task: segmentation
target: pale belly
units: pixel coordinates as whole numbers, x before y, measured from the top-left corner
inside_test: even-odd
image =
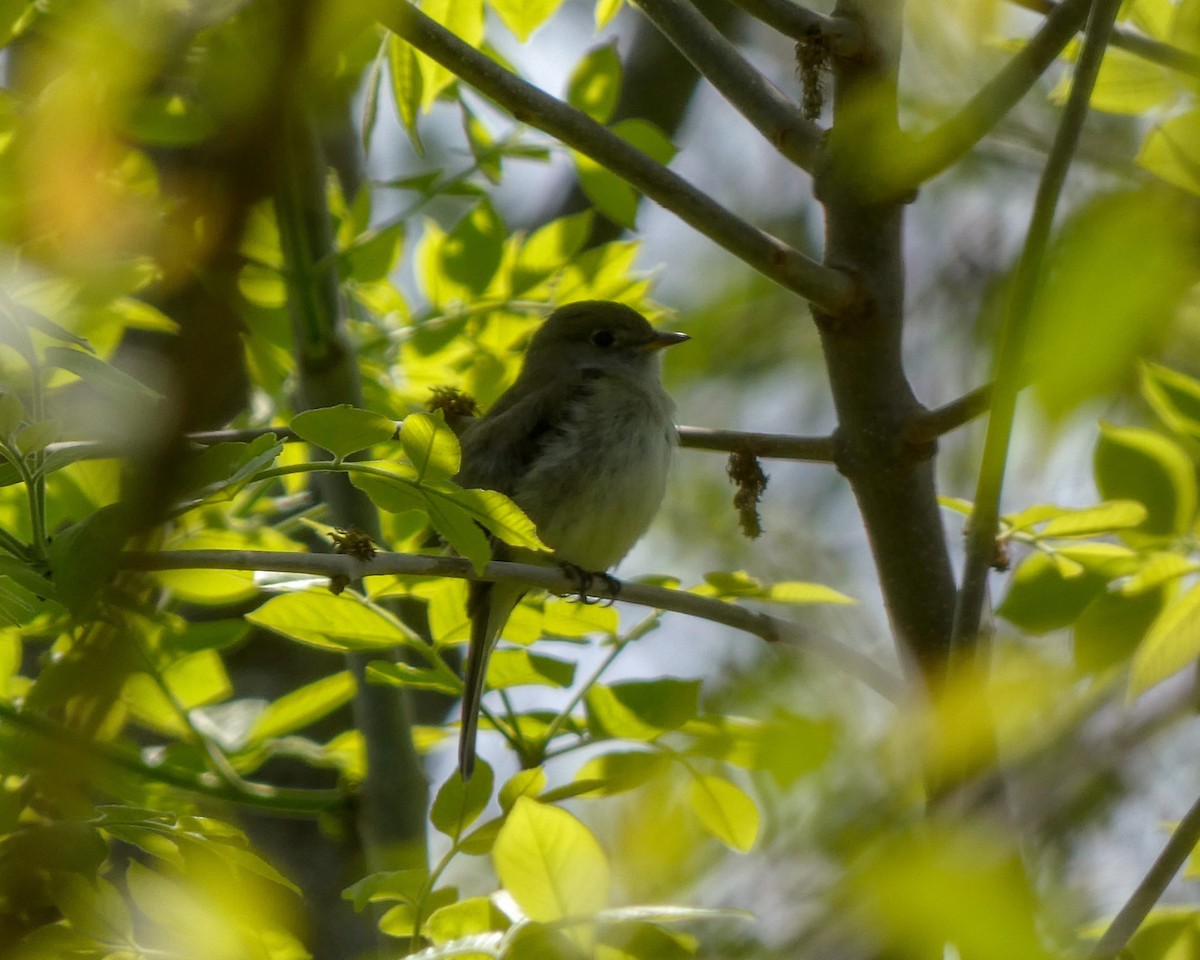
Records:
[[[652,395],[600,390],[574,412],[570,426],[551,441],[513,497],[535,522],[544,541],[555,550],[556,557],[589,571],[605,571],[620,561],[645,532],[662,502],[676,436],[666,393]]]

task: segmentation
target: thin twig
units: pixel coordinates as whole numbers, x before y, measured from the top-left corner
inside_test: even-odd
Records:
[[[806,40],[816,33],[827,43],[832,54],[841,57],[855,57],[862,52],[864,41],[863,33],[859,25],[849,18],[828,16],[817,13],[788,0],[731,0],[739,7],[752,16],[794,40]]]
[[[1166,888],[1200,841],[1200,799],[1198,799],[1183,817],[1146,875],[1113,920],[1089,956],[1091,960],[1112,960],[1122,951],[1163,894]]]
[[[730,430],[720,430],[689,426],[678,426],[679,445],[684,448],[727,453],[744,448],[761,457],[817,462],[834,462],[834,445],[831,437],[815,437]],[[255,428],[200,432],[187,435],[187,439],[205,446],[226,442],[251,442],[270,433],[285,442],[295,442],[301,439],[289,428],[282,425]],[[120,456],[122,451],[100,441],[68,441],[49,445],[46,450],[50,453],[69,450],[79,459],[96,459]]]
[[[968,650],[978,634],[985,600],[988,572],[994,561],[1000,502],[1021,379],[1021,371],[1032,310],[1058,200],[1078,142],[1092,91],[1121,0],[1094,0],[1069,96],[1038,187],[1028,234],[1018,263],[999,345],[993,400],[972,515],[968,528],[964,574],[955,609],[952,644],[955,649]]]
[[[791,435],[782,435],[730,430],[718,430],[680,425],[677,429],[680,447],[718,452],[748,451],[756,456],[761,457],[813,462],[834,463],[836,452],[833,438],[828,436],[811,437]]]
[[[857,295],[854,282],[843,272],[824,266],[730,212],[700,190],[594,120],[510,72],[404,0],[373,0],[371,6],[383,25],[504,108],[518,121],[531,125],[598,162],[759,272],[831,314],[840,315],[852,305]]]
[[[651,21],[684,56],[781,154],[802,169],[812,171],[823,134],[816,124],[805,119],[800,110],[743,57],[739,51],[692,5],[681,0],[638,0],[638,6]]]
[[[121,553],[119,567],[142,570],[215,569],[283,572],[354,581],[367,576],[390,575],[432,576],[519,583],[561,595],[578,594],[579,582],[556,567],[491,561],[477,574],[466,558],[381,552],[367,562],[348,555],[262,551],[190,550]],[[588,591],[590,596],[676,612],[728,626],[772,642],[794,646],[826,658],[892,702],[903,698],[908,687],[902,680],[870,658],[834,638],[782,618],[685,591],[614,580],[615,588],[599,577]]]
[[[926,413],[914,421],[908,429],[906,439],[911,443],[916,444],[932,442],[941,436],[954,430],[987,412],[992,400],[992,384],[987,384]]]
[[[1200,57],[1194,53],[1148,37],[1124,26],[1114,26],[1111,37],[1111,44],[1142,58],[1173,70],[1195,76],[1200,76]],[[1017,5],[1036,12],[1051,15],[1062,4],[1049,0],[1009,0]]]
[[[954,115],[910,145],[910,157],[891,178],[890,189],[898,192],[915,188],[951,166],[994,128],[998,121],[1020,101],[1058,56],[1085,21],[1091,0],[1066,0],[1060,4],[1052,4],[1048,16],[1038,31],[1007,64]]]

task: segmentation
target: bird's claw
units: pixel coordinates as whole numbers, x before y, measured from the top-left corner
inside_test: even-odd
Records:
[[[620,581],[606,572],[596,572],[588,571],[577,565],[560,560],[560,565],[565,575],[576,582],[577,590],[577,601],[589,605],[601,603],[611,606],[620,590]],[[596,579],[602,579],[610,596],[606,597],[589,597],[588,593]]]

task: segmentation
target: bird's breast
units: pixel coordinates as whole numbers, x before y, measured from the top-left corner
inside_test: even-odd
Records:
[[[535,522],[544,541],[555,549],[556,557],[590,571],[605,571],[621,560],[645,532],[663,500],[676,433],[672,417],[673,403],[657,382],[648,387],[615,378],[597,377],[565,408],[532,467],[517,488],[514,498]]]

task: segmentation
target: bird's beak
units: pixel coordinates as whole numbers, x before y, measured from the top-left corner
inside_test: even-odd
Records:
[[[645,342],[644,346],[647,351],[657,351],[673,345],[679,344],[690,339],[689,335],[680,332],[660,331],[656,331],[653,337],[649,340]]]

